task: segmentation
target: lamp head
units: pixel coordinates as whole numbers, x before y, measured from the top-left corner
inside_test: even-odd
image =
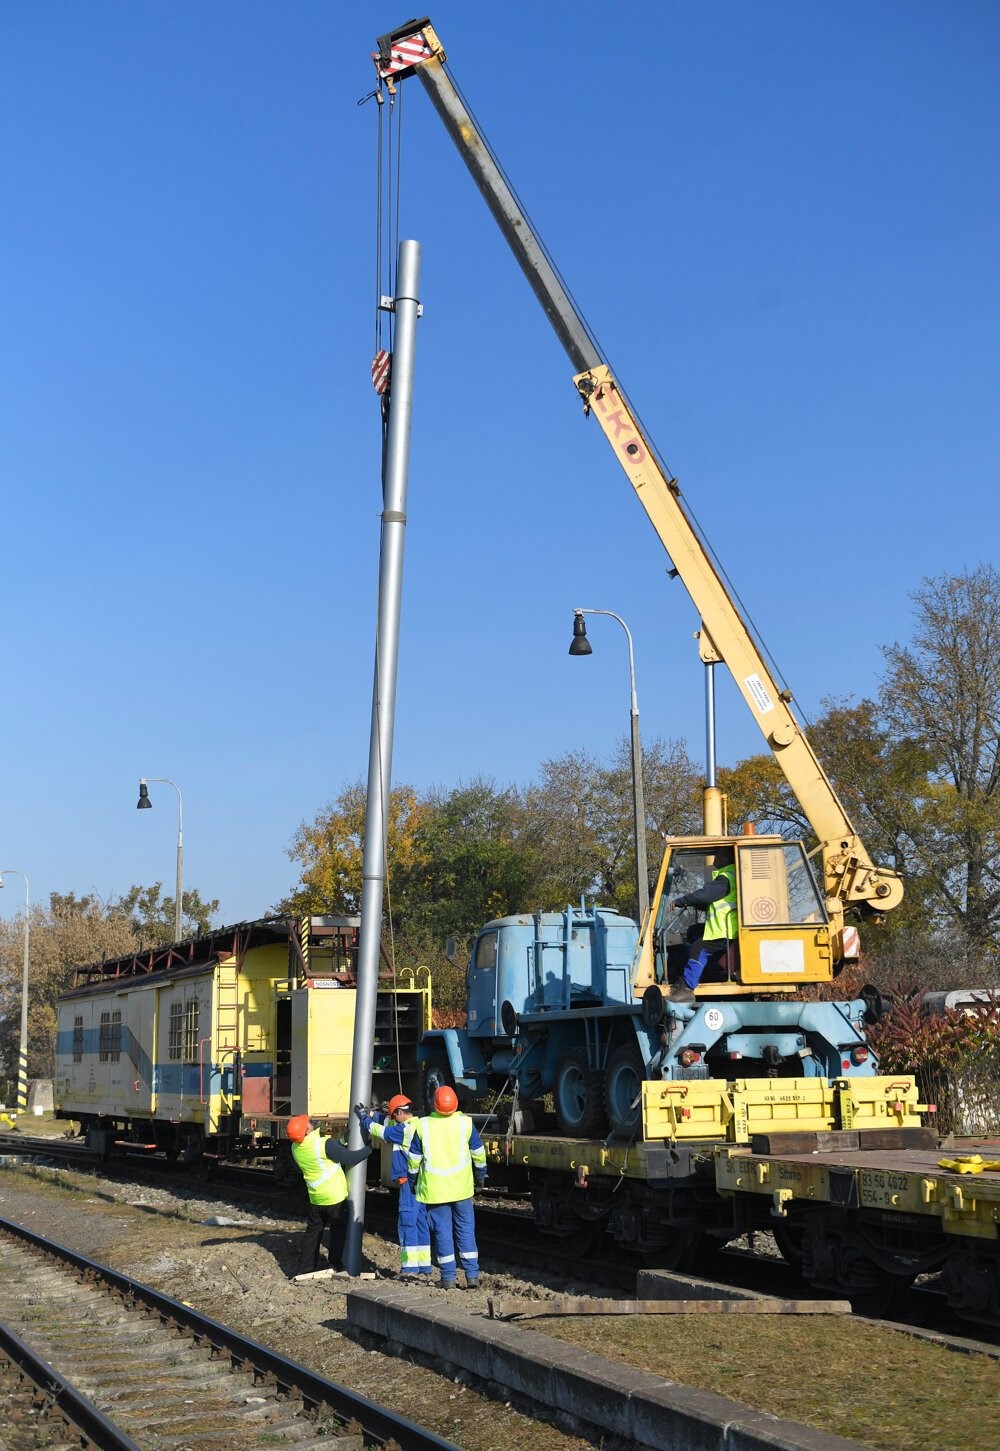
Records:
[[[573,627],[573,638],[568,653],[572,656],[586,656],[592,654],[592,648],[587,637],[585,620],[581,613],[575,613]]]
[[[149,798],[148,791],[148,786],[144,780],[140,780],[139,793],[139,799],[137,803],[137,809],[151,809],[152,804]]]

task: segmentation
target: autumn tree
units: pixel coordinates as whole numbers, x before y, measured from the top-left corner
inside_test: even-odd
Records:
[[[275,909],[295,913],[357,914],[361,909],[366,787],[361,780],[347,787],[310,822],[299,826],[287,855],[301,866],[300,883]],[[390,882],[405,877],[414,865],[415,835],[428,810],[411,786],[399,785],[390,791],[387,827],[387,860]]]
[[[148,888],[134,885],[123,897],[103,899],[96,894],[51,893],[47,907],[32,907],[29,936],[28,1069],[29,1077],[52,1077],[54,1067],[58,997],[71,986],[74,968],[126,955],[141,948],[173,941],[173,899],[160,899],[161,884]],[[0,923],[0,1059],[7,1077],[16,1077],[20,1032],[20,1009],[23,975],[24,914]],[[185,914],[191,930],[206,931],[219,902],[204,902],[197,890],[184,893]]]
[[[630,740],[622,739],[612,760],[603,763],[582,749],[543,763],[538,782],[527,791],[526,808],[538,837],[546,868],[540,884],[544,906],[560,907],[585,895],[629,914],[636,913],[635,840]],[[656,738],[644,745],[643,770],[647,856],[651,872],[656,872],[662,852],[662,834],[684,834],[701,829],[700,778],[683,742]]]
[[[129,916],[114,899],[105,901],[96,896],[54,893],[50,896],[48,908],[33,906],[31,914],[28,1006],[28,1077],[51,1077],[54,1070],[57,997],[70,986],[74,967],[131,952],[138,945]],[[0,1054],[8,1077],[16,1076],[20,1030],[20,1006],[23,972],[23,914],[0,925]]]
[[[995,964],[1000,926],[1000,573],[985,564],[972,571],[926,579],[913,594],[915,625],[909,645],[896,643],[884,649],[887,671],[879,698],[883,718],[896,741],[909,742],[926,755],[927,771],[924,789],[911,800],[899,800],[896,820],[929,884],[928,900],[937,925],[955,932],[984,966]]]

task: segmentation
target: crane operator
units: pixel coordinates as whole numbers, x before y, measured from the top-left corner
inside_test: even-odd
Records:
[[[738,932],[735,859],[732,848],[720,848],[714,854],[711,879],[705,886],[672,901],[673,909],[694,908],[706,910],[704,934],[691,943],[690,955],[681,980],[668,989],[666,997],[674,1003],[695,1003],[694,990],[698,985],[709,961],[725,949],[728,943],[736,939]]]

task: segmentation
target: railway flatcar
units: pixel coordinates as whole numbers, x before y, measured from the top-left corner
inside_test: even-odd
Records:
[[[229,926],[185,941],[76,969],[72,987],[58,1001],[55,1094],[56,1116],[78,1121],[89,1145],[104,1153],[127,1147],[157,1151],[186,1162],[223,1159],[248,1162],[271,1158],[283,1143],[282,1128],[290,1115],[305,1113],[331,1124],[349,1116],[359,919],[355,917],[281,917]],[[409,974],[377,992],[374,1093],[416,1090],[416,1044],[431,1022],[430,976]]]
[[[704,1253],[750,1231],[771,1230],[783,1255],[815,1286],[845,1296],[863,1313],[887,1313],[918,1277],[934,1277],[956,1315],[1000,1328],[1000,1161],[996,1142],[944,1148],[921,1120],[928,1106],[920,1103],[912,1076],[822,1080],[647,1081],[641,1085],[640,1122],[631,1133],[588,1139],[483,1128],[492,1179],[531,1196],[536,1229],[586,1257],[602,1235],[650,1263],[688,1269],[704,1261]]]

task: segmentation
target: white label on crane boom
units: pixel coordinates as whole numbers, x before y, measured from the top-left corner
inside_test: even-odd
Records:
[[[753,674],[745,678],[744,683],[747,691],[760,714],[767,713],[775,708],[775,703],[771,698],[764,683],[758,674]]]

